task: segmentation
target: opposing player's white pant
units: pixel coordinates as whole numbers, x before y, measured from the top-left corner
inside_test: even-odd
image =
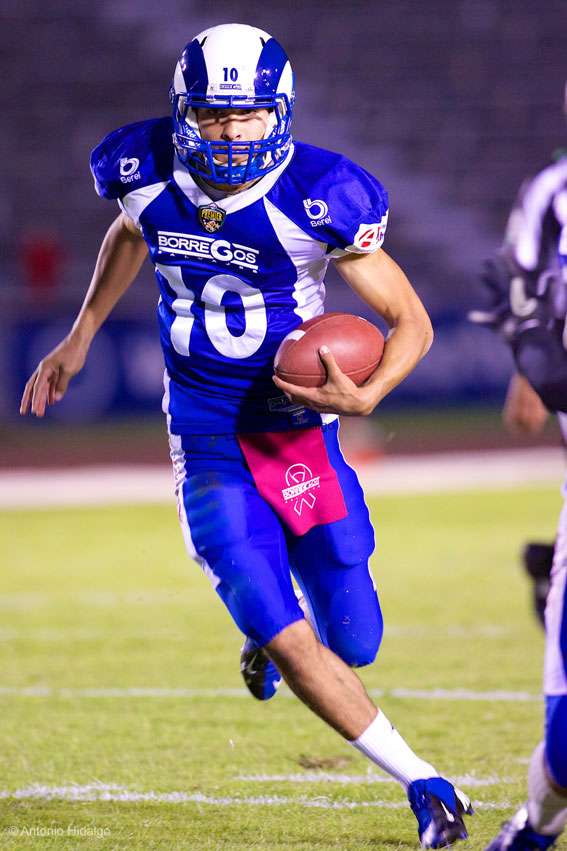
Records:
[[[546,760],[554,780],[561,786],[567,787],[567,480],[563,487],[564,503],[559,520],[551,576],[551,586],[548,594],[545,613],[544,693],[546,701],[546,716],[545,739]],[[559,419],[563,434],[567,444],[567,415],[560,414]]]

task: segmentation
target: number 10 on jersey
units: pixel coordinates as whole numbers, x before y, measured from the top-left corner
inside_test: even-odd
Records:
[[[216,275],[208,279],[203,288],[200,299],[196,301],[196,293],[187,287],[183,281],[181,266],[169,266],[158,263],[157,268],[177,296],[171,305],[176,315],[170,330],[171,340],[174,348],[180,355],[191,356],[191,337],[197,311],[203,311],[203,325],[210,341],[216,350],[225,357],[240,359],[253,355],[260,347],[267,333],[267,314],[262,292],[233,275],[225,274]],[[226,310],[222,303],[223,297],[228,291],[236,294],[241,298],[245,319],[245,328],[243,333],[238,335],[233,334],[228,327],[226,319]]]

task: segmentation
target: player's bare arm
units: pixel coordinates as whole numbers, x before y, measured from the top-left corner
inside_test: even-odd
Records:
[[[503,423],[510,433],[519,435],[534,436],[539,434],[549,417],[549,412],[534,389],[530,385],[526,378],[515,372],[510,381],[502,414]]]
[[[91,342],[97,331],[136,276],[147,254],[148,249],[140,231],[128,217],[120,213],[108,230],[101,246],[93,276],[82,306],[70,332],[40,363],[26,384],[20,407],[20,414],[26,414],[29,410],[38,417],[44,416],[47,405],[60,400],[65,393],[70,379],[82,369]]]
[[[407,376],[430,348],[433,338],[433,330],[426,310],[403,271],[382,249],[371,254],[349,254],[335,261],[340,274],[362,300],[384,319],[390,329],[381,362],[375,371],[359,388],[338,368],[331,351],[321,350],[320,356],[327,370],[327,382],[321,388],[305,388],[290,384],[274,376],[275,383],[294,403],[303,404],[320,412],[330,412],[346,415],[368,415],[385,396]]]

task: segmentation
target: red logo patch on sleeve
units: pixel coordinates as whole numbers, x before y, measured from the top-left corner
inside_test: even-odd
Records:
[[[378,223],[372,224],[361,224],[355,236],[353,245],[364,251],[366,251],[378,248],[383,238],[381,240],[382,232],[382,226]]]

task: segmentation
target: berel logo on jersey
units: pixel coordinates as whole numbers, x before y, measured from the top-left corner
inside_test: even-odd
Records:
[[[138,158],[120,158],[120,179],[122,183],[128,183],[141,178],[141,173],[138,171],[140,162]]]
[[[380,247],[384,239],[387,216],[384,216],[381,222],[368,224],[364,223],[360,224],[354,239],[353,246],[364,252],[371,252]]]
[[[246,268],[258,272],[258,259],[259,251],[253,248],[220,239],[215,239],[201,235],[193,235],[174,232],[158,231],[157,235],[159,251],[173,255],[180,255],[186,257],[194,257],[207,260],[214,260]]]
[[[303,205],[308,216],[312,227],[316,227],[325,224],[330,224],[332,220],[328,213],[328,205],[322,200],[307,198],[303,200]]]

